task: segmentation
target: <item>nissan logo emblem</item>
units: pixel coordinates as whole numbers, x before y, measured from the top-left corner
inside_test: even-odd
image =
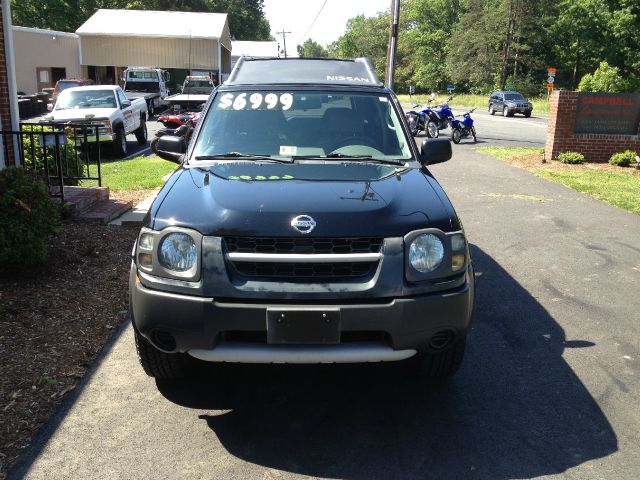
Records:
[[[314,229],[316,225],[316,221],[311,217],[307,215],[301,215],[296,217],[291,220],[291,225],[294,229],[303,234],[308,234]]]

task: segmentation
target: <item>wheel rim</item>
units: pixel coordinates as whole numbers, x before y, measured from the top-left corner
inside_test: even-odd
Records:
[[[459,130],[457,129],[455,129],[452,134],[452,138],[455,143],[459,143],[460,139],[461,139],[461,134]]]
[[[503,115],[506,116],[508,116],[508,108],[505,107],[503,111]]]
[[[437,137],[438,131],[437,126],[432,122],[430,122],[427,126],[429,136],[433,138]]]

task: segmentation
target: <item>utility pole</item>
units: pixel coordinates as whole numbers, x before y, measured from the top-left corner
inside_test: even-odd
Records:
[[[395,59],[397,47],[398,34],[399,12],[399,6],[400,0],[391,0],[391,9],[390,11],[391,15],[390,32],[388,49],[386,71],[386,81],[388,88],[393,89],[393,82],[395,66]]]
[[[292,32],[288,31],[284,31],[284,28],[283,31],[279,32],[276,32],[277,34],[282,36],[283,38],[284,54],[285,58],[287,58],[286,39],[286,34],[290,34]]]

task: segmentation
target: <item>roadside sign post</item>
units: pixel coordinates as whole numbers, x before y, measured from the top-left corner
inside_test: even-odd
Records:
[[[556,73],[556,68],[551,67],[547,69],[547,82],[548,100],[550,95],[554,88],[554,84]]]

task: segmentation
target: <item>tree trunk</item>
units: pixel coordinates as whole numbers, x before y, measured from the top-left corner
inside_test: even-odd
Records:
[[[509,1],[508,22],[508,27],[503,49],[502,75],[501,76],[501,89],[504,89],[506,84],[508,73],[508,68],[511,46],[515,29],[515,25],[516,1],[511,0]]]
[[[577,86],[577,81],[578,73],[580,66],[580,41],[578,38],[576,49],[576,55],[573,73],[572,78],[572,82],[571,84],[572,90],[575,90]]]

